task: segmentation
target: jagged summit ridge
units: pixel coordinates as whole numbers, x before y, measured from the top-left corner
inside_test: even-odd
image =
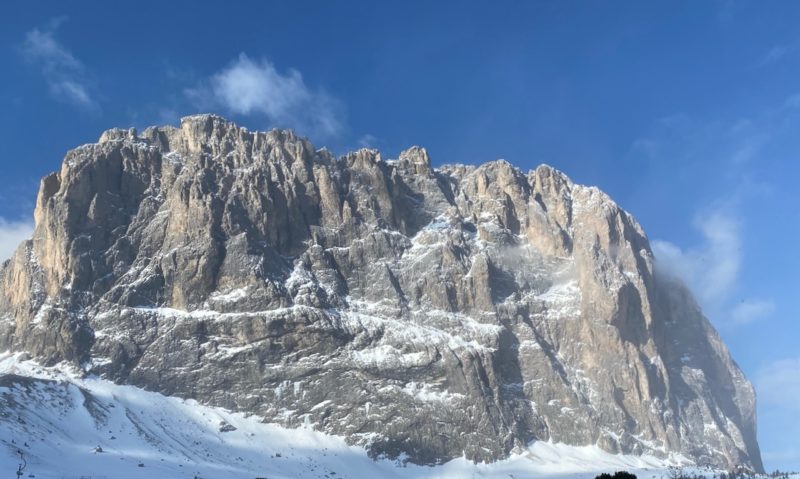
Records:
[[[702,464],[762,466],[755,437],[755,393],[685,288],[656,276],[648,240],[637,222],[598,189],[575,184],[560,171],[544,165],[525,173],[504,161],[434,168],[426,151],[416,146],[385,162],[376,150],[363,149],[337,157],[289,131],[251,132],[212,114],[184,118],[179,126],[105,131],[98,142],[68,152],[59,172],[43,178],[35,210],[36,232],[0,270],[0,348],[27,351],[45,362],[72,361],[113,380],[257,415],[288,426],[307,424],[367,446],[376,454],[407,454],[414,462],[433,463],[463,455],[476,460],[495,460],[534,440],[598,445],[611,452],[681,454]]]

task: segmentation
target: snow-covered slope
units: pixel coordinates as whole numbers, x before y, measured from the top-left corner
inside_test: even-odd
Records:
[[[663,477],[668,465],[686,463],[686,459],[675,456],[669,462],[646,456],[611,455],[595,446],[579,447],[539,442],[505,460],[489,464],[475,464],[462,458],[453,460],[441,466],[420,466],[387,460],[371,460],[363,448],[347,445],[343,438],[323,434],[308,427],[289,429],[261,422],[258,418],[200,405],[193,401],[167,397],[130,386],[118,385],[95,377],[81,378],[79,372],[67,366],[43,367],[19,354],[3,354],[0,360],[0,471],[9,475],[17,470],[21,450],[28,463],[24,476],[31,474],[40,479],[57,478],[245,478],[362,478],[375,477],[398,478],[478,477],[487,478],[559,477],[591,478],[598,472],[622,469],[636,471],[640,478]]]

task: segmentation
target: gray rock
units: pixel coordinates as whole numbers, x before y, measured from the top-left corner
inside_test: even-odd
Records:
[[[34,233],[0,269],[0,348],[26,351],[47,364],[67,360],[116,381],[257,415],[289,427],[306,424],[368,447],[372,454],[396,457],[403,453],[416,463],[438,463],[463,455],[474,460],[497,460],[535,440],[599,446],[611,452],[685,455],[703,465],[762,468],[755,432],[755,396],[752,388],[685,287],[656,273],[647,237],[635,220],[598,189],[577,185],[560,172],[544,164],[526,174],[504,161],[433,168],[425,149],[414,147],[388,162],[375,150],[363,149],[338,158],[288,131],[250,132],[214,115],[185,117],[180,127],[106,131],[97,142],[69,151],[59,172],[43,178],[37,202]]]

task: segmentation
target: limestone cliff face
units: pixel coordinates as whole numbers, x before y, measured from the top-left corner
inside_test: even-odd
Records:
[[[104,132],[99,142],[69,151],[59,172],[43,178],[37,203],[35,233],[0,270],[0,349],[24,350],[49,363],[68,360],[113,380],[254,414],[288,426],[307,424],[367,446],[375,455],[406,455],[416,462],[433,463],[463,455],[476,460],[494,460],[533,440],[549,440],[576,445],[596,444],[612,452],[685,455],[701,464],[762,467],[755,435],[755,393],[686,289],[655,274],[649,242],[637,222],[598,189],[578,185],[548,165],[525,173],[503,161],[433,168],[425,150],[414,147],[388,162],[375,150],[363,149],[338,158],[287,131],[250,132],[220,118],[206,115],[185,118],[180,126]]]

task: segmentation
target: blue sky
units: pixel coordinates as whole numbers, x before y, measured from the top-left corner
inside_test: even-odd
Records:
[[[379,147],[388,158],[414,143],[427,147],[435,163],[475,163],[503,157],[525,170],[543,162],[561,169],[578,182],[600,186],[641,221],[662,264],[687,280],[759,393],[759,436],[767,468],[800,468],[800,248],[800,29],[800,2],[742,2],[733,0],[660,2],[490,2],[482,3],[404,2],[233,3],[227,7],[204,7],[196,2],[138,2],[121,6],[52,2],[9,2],[0,21],[0,205],[0,256],[29,231],[38,178],[58,168],[66,149],[95,140],[106,128],[176,123],[180,116],[203,111],[217,112],[251,128],[291,127],[339,153],[361,146]]]

